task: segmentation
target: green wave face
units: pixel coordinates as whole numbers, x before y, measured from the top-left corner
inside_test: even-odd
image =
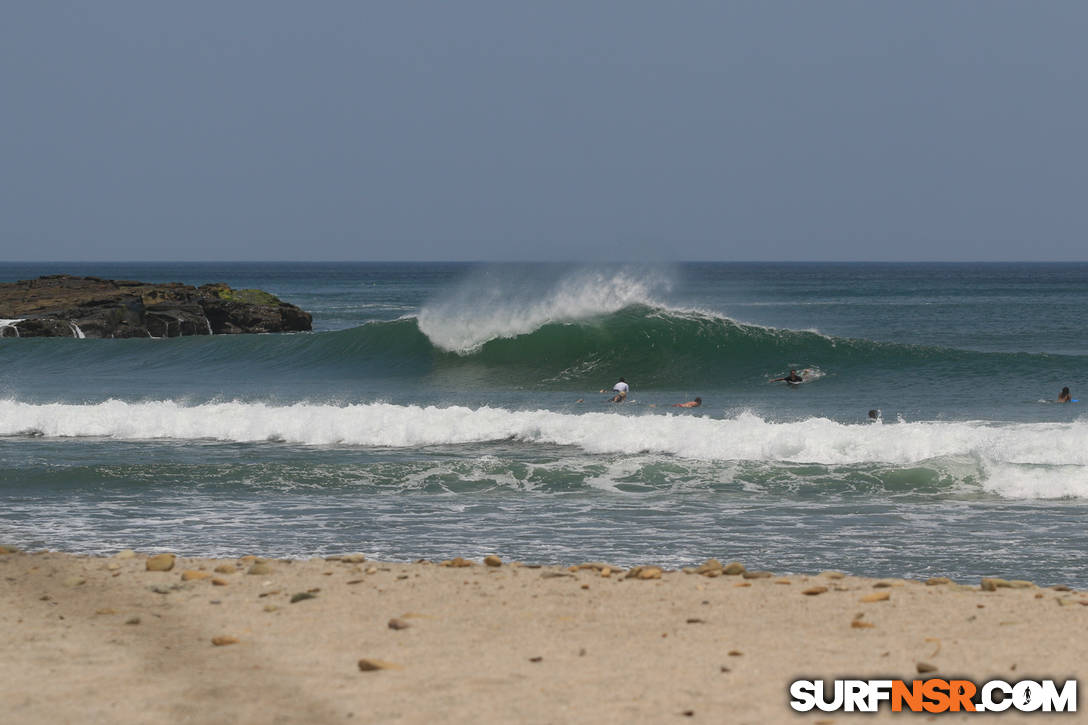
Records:
[[[219,381],[250,380],[291,375],[304,378],[436,380],[452,389],[499,385],[509,389],[582,390],[608,386],[621,375],[639,389],[721,389],[752,386],[794,368],[808,368],[827,378],[824,383],[873,379],[902,380],[909,376],[953,380],[969,385],[982,378],[992,385],[1008,378],[1044,375],[1084,365],[1081,358],[1028,354],[988,353],[831,337],[814,332],[773,329],[739,323],[717,315],[633,305],[614,313],[566,322],[548,322],[525,334],[491,338],[468,353],[449,352],[433,344],[414,318],[372,322],[347,330],[313,334],[197,337],[166,340],[47,340],[7,341],[0,346],[0,361],[8,365],[12,376],[57,374],[75,363],[88,375],[139,376],[213,377]]]

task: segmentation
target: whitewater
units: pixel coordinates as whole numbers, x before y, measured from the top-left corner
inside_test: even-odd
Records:
[[[0,265],[4,281],[58,272],[200,284],[212,280],[267,290],[313,313],[315,333],[118,340],[0,338],[0,538],[22,546],[102,553],[118,547],[187,547],[185,554],[227,555],[255,551],[299,557],[349,548],[396,560],[496,552],[521,560],[565,563],[594,558],[682,565],[714,556],[792,572],[836,567],[874,576],[997,574],[1087,583],[1082,519],[1088,511],[1088,423],[1079,404],[1053,402],[1064,385],[1080,397],[1088,345],[1070,322],[1088,313],[1086,265],[711,265],[623,266],[406,264],[400,265],[237,265]],[[621,375],[632,385],[628,403],[611,405],[608,392]],[[800,387],[768,382],[792,369],[814,371]],[[698,395],[701,408],[673,408]]]

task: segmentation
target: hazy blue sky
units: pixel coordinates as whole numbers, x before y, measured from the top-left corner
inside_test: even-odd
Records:
[[[849,2],[472,1],[440,2],[75,2],[13,0],[5,4],[0,25],[0,257],[11,260],[84,259],[354,259],[1060,260],[1088,258],[1088,3],[1059,1]]]

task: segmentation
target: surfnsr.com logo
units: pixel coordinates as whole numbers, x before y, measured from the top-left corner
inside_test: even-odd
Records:
[[[823,680],[797,680],[790,684],[790,705],[795,711],[806,712],[816,709],[827,712],[877,712],[883,703],[888,703],[892,712],[1001,712],[1011,709],[1022,712],[1077,712],[1077,680],[1067,680],[1059,687],[1054,680],[1023,680],[1013,683],[1000,680],[991,680],[979,685],[969,680],[932,678],[925,680],[838,679],[827,683]]]

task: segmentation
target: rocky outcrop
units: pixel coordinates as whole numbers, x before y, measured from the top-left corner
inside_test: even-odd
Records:
[[[310,314],[261,290],[249,289],[235,290],[220,282],[196,287],[179,283],[157,284],[66,275],[50,275],[31,280],[0,284],[0,337],[76,337],[99,338],[160,337],[220,334],[310,331],[312,319]]]

